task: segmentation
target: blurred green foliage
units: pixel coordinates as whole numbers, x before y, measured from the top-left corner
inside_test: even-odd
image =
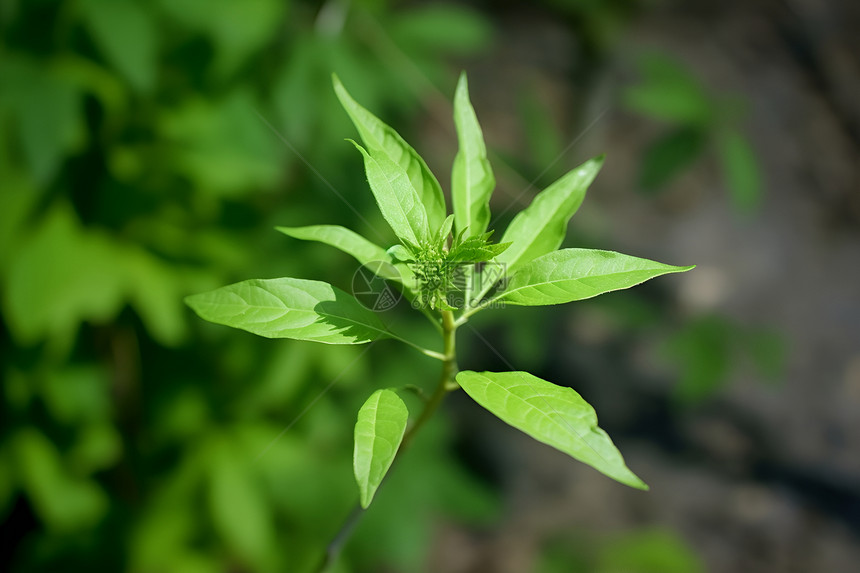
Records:
[[[549,544],[538,567],[539,573],[703,573],[706,569],[700,559],[678,535],[667,529],[643,529],[594,540],[587,545],[582,542],[592,536],[585,532],[575,532],[570,536],[580,540],[572,543],[563,539],[557,540]]]
[[[786,344],[779,332],[772,328],[744,326],[719,315],[705,314],[689,321],[664,341],[662,352],[665,358],[680,366],[680,376],[675,394],[680,403],[695,404],[713,396],[734,373],[746,365],[751,366],[756,379],[775,382],[783,378],[786,359]]]
[[[349,470],[354,412],[372,388],[409,384],[424,386],[424,358],[348,347],[320,348],[310,343],[262,340],[194,320],[181,303],[182,297],[250,276],[314,276],[348,289],[353,269],[345,255],[311,243],[290,240],[270,230],[276,225],[338,223],[373,237],[377,219],[365,220],[372,203],[357,155],[342,139],[353,132],[329,85],[335,71],[364,105],[383,114],[410,141],[420,106],[438,86],[453,87],[456,74],[449,60],[477,55],[493,41],[493,26],[486,16],[459,4],[402,4],[393,0],[244,0],[16,0],[0,2],[0,378],[0,518],[4,543],[0,569],[11,571],[102,570],[140,572],[309,571],[357,499]],[[497,496],[453,459],[449,426],[437,419],[395,469],[345,551],[336,571],[421,570],[436,516],[483,524],[499,515]],[[633,109],[670,124],[672,142],[655,144],[643,163],[643,180],[663,182],[693,160],[703,144],[713,142],[737,205],[755,206],[760,186],[756,163],[731,113],[727,129],[715,129],[713,100],[682,71],[643,69],[643,85],[627,101]],[[636,1],[548,0],[542,4],[578,31],[586,54],[603,53],[616,41]],[[564,138],[533,93],[524,93],[521,111],[536,171],[557,160]],[[532,328],[511,329],[519,365],[539,361],[550,347],[539,314],[516,316]],[[689,371],[701,371],[712,357],[703,350],[714,336],[732,339],[723,326],[691,326],[697,333],[676,354]],[[609,315],[623,317],[621,329],[649,333],[659,313],[649,301],[625,297]],[[779,343],[767,336],[756,338],[763,368],[778,368]],[[669,117],[660,111],[663,97],[680,102]],[[632,567],[603,560],[604,570]],[[671,546],[671,542],[642,542],[647,547]]]
[[[356,499],[349,469],[355,394],[341,389],[424,382],[414,363],[348,348],[326,349],[325,357],[311,344],[267,341],[229,334],[192,319],[181,298],[243,276],[303,273],[306,261],[326,256],[345,270],[344,258],[278,236],[271,227],[320,216],[365,230],[370,226],[336,196],[342,193],[359,212],[368,201],[364,180],[345,175],[344,161],[358,166],[343,138],[350,124],[331,93],[330,74],[337,71],[373,106],[405,117],[413,114],[422,84],[399,81],[407,65],[419,77],[445,84],[452,75],[443,58],[473,54],[489,45],[490,27],[481,15],[460,6],[399,8],[387,2],[182,1],[42,0],[4,3],[0,21],[0,295],[4,338],[0,461],[0,513],[9,549],[0,559],[3,570],[250,571],[310,571]],[[411,571],[421,567],[435,511],[472,521],[494,515],[497,505],[492,494],[451,459],[450,436],[439,423],[415,447],[346,552],[340,571],[376,569],[382,561]],[[435,487],[413,491],[408,473],[433,480]],[[347,289],[351,273],[344,270],[332,280]],[[390,518],[405,511],[417,518],[406,522]]]
[[[703,86],[687,68],[665,54],[650,53],[639,58],[637,68],[641,79],[624,92],[623,103],[629,110],[665,124],[664,133],[649,145],[642,158],[639,176],[640,187],[647,192],[660,192],[674,179],[689,168],[709,150],[716,155],[732,206],[740,213],[753,213],[760,205],[763,188],[757,158],[742,129],[743,100],[716,93]]]

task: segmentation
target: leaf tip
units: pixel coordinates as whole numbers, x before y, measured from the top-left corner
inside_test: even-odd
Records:
[[[466,71],[464,70],[460,74],[455,92],[455,99],[466,96],[468,99],[468,81]]]
[[[650,486],[647,484],[631,471],[628,470],[630,474],[631,478],[624,480],[618,480],[623,484],[638,490],[645,491],[650,491]]]
[[[350,138],[345,138],[345,140],[355,146],[363,155],[368,156],[368,154],[364,147],[360,144],[354,140]]]
[[[201,294],[194,294],[183,297],[184,304],[190,308],[199,315],[199,308],[198,301]]]
[[[357,104],[335,73],[332,73],[332,81],[334,92],[342,107],[352,118],[350,109],[357,105]]]
[[[332,76],[332,84],[336,95],[341,104],[344,109],[347,109],[349,104],[354,101],[337,75],[333,73]]]

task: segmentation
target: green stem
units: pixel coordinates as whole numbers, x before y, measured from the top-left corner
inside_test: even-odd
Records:
[[[418,432],[436,411],[447,393],[458,388],[455,379],[457,373],[456,350],[456,339],[455,335],[457,326],[456,326],[452,311],[442,311],[443,359],[443,365],[439,381],[433,393],[427,401],[422,413],[406,433],[397,454],[399,457],[405,450]]]
[[[451,311],[442,311],[443,354],[439,356],[443,363],[440,378],[434,392],[426,402],[423,410],[415,422],[406,432],[397,453],[395,460],[399,459],[410,444],[419,430],[423,427],[436,411],[445,397],[448,393],[459,388],[456,382],[455,378],[458,371],[456,357],[456,334],[457,324]],[[336,560],[342,548],[364,511],[358,504],[351,512],[328,546],[319,566],[316,571],[320,573],[324,573]]]

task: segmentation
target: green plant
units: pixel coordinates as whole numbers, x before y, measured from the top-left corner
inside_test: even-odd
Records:
[[[403,296],[433,324],[441,339],[441,351],[426,348],[411,335],[397,333],[383,315],[341,289],[320,281],[290,278],[248,280],[187,298],[187,303],[204,319],[272,338],[287,338],[333,344],[363,344],[385,339],[398,340],[442,362],[438,384],[410,426],[410,413],[395,389],[377,389],[361,407],[355,427],[354,469],[362,508],[367,508],[397,455],[405,450],[448,393],[462,388],[476,402],[509,424],[633,488],[648,489],[630,470],[606,433],[598,427],[595,410],[572,389],[555,385],[525,372],[480,372],[458,370],[455,335],[471,316],[484,309],[511,305],[532,306],[561,304],[627,288],[663,274],[691,270],[608,251],[561,248],[568,223],[603,164],[603,156],[591,159],[546,188],[511,222],[498,243],[491,242],[489,199],[495,184],[478,120],[469,100],[466,76],[462,75],[454,99],[454,116],[459,145],[452,169],[452,214],[448,214],[442,188],[421,157],[391,128],[353,100],[336,76],[333,83],[338,97],[358,130],[364,145],[353,143],[363,156],[367,178],[380,211],[400,242],[386,249],[345,228],[329,225],[278,229],[291,237],[327,243],[351,255],[375,278],[396,283]]]

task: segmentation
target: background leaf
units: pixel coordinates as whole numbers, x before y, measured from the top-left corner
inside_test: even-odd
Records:
[[[67,204],[57,204],[43,219],[40,225],[29,233],[12,256],[9,267],[7,288],[3,295],[2,304],[14,337],[27,345],[44,337],[55,338],[74,333],[79,322],[84,321],[100,324],[110,319],[119,312],[125,299],[132,303],[152,335],[165,344],[176,344],[185,334],[185,322],[179,298],[186,292],[183,275],[139,247],[121,242],[100,231],[84,229]]]
[[[463,54],[470,54],[485,46],[491,37],[493,32],[487,21],[478,13],[466,5],[452,4],[431,4],[429,5],[418,5],[403,13],[391,27],[391,34],[402,44],[408,45],[413,48],[421,48],[427,50],[441,50],[452,53]]]
[[[622,100],[628,109],[660,120],[689,125],[694,124],[703,125],[710,121],[713,115],[713,105],[707,93],[694,76],[683,67],[671,58],[652,53],[641,58],[639,62],[639,70],[642,76],[642,83],[627,89]]]
[[[29,171],[39,186],[46,185],[58,171],[66,156],[78,148],[85,140],[85,124],[83,116],[83,95],[78,87],[43,63],[13,55],[5,55],[0,61],[0,118],[6,112],[16,119],[21,148]]]
[[[702,562],[700,557],[684,542],[683,538],[669,530],[647,529],[626,534],[607,543],[599,550],[597,570],[603,573],[703,573],[708,570]]]
[[[584,198],[587,189],[599,172],[604,162],[604,155],[583,163],[538,194],[529,206],[515,216],[506,230],[500,243],[512,242],[511,246],[498,256],[498,261],[507,265],[507,271],[512,272],[522,265],[540,256],[555,250],[562,244],[567,231],[568,222],[578,209]]]
[[[247,464],[245,458],[255,453],[240,448],[240,444],[235,443],[225,436],[218,436],[209,443],[210,456],[208,499],[213,525],[231,551],[243,562],[253,564],[260,569],[268,559],[267,553],[273,548],[274,527],[259,485],[254,478],[252,471],[256,467]]]
[[[186,302],[203,319],[251,332],[269,338],[289,338],[335,344],[360,344],[389,337],[389,333],[376,314],[362,306],[354,297],[324,282],[290,278],[265,280],[248,280],[204,293],[187,297]]]
[[[660,275],[691,270],[693,266],[677,267],[610,251],[582,249],[562,249],[535,259],[514,273],[510,281],[496,299],[511,304],[529,306],[560,304],[589,298],[611,291],[628,288]]]
[[[699,158],[703,150],[705,141],[705,134],[701,129],[688,127],[672,131],[649,145],[642,158],[639,175],[639,184],[645,191],[657,191]]]
[[[564,141],[563,122],[559,121],[557,110],[550,104],[548,96],[542,85],[529,83],[521,87],[518,97],[518,105],[521,127],[525,140],[525,149],[530,169],[541,174],[538,178],[541,186],[562,176],[565,165],[558,160],[565,154],[566,141]]]
[[[255,112],[257,105],[253,95],[245,88],[240,88],[218,100],[187,99],[175,107],[162,112],[157,125],[160,134],[169,145],[168,158],[176,170],[188,177],[195,186],[208,193],[233,196],[274,186],[282,175],[281,161],[285,148]]]
[[[94,40],[110,64],[116,68],[127,80],[136,91],[149,91],[154,88],[156,77],[157,51],[157,29],[151,12],[135,1],[87,0],[82,3],[85,21]]]
[[[14,467],[19,475],[39,517],[45,521],[48,526],[58,532],[66,532],[91,526],[103,518],[108,509],[108,500],[102,489],[93,481],[77,476],[72,475],[64,465],[55,445],[42,433],[32,428],[27,428],[20,431],[13,441],[16,455]]]
[[[717,138],[717,147],[722,167],[724,177],[734,205],[741,212],[749,213],[755,211],[761,202],[762,192],[761,177],[755,154],[747,139],[735,130],[731,130]]]
[[[393,390],[379,389],[370,396],[359,411],[354,433],[354,471],[359,488],[362,507],[367,508],[395,458],[404,434],[408,419],[408,408]]]
[[[191,30],[204,34],[213,44],[215,56],[212,60],[212,68],[216,75],[224,76],[233,72],[254,53],[270,41],[283,22],[284,11],[290,3],[277,0],[248,0],[238,3],[228,0],[160,0],[161,7],[176,20]]]
[[[649,489],[646,485],[626,467],[622,457],[606,433],[597,426],[597,416],[592,407],[573,389],[558,386],[525,372],[484,372],[462,371],[456,378],[461,387],[479,404],[507,423],[543,443],[550,445],[622,483],[640,489]]]
[[[468,227],[467,234],[473,236],[484,232],[490,220],[489,200],[495,185],[495,180],[488,159],[482,132],[474,110],[470,102],[466,74],[460,76],[454,99],[454,119],[458,137],[459,147],[452,169],[452,200],[455,219],[455,232],[459,233]]]

